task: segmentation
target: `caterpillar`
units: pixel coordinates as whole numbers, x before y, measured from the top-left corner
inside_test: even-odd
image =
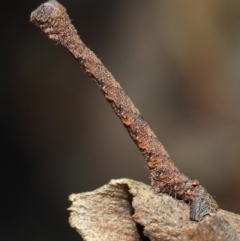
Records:
[[[191,180],[181,173],[171,160],[169,155],[163,146],[142,116],[129,97],[125,93],[119,84],[98,58],[81,40],[67,13],[65,8],[55,0],[50,0],[44,3],[31,13],[30,21],[34,23],[52,40],[66,47],[68,50],[80,64],[84,71],[89,75],[110,104],[114,111],[120,119],[127,130],[130,136],[140,150],[146,161],[151,177],[151,185],[155,193],[166,193],[177,198],[185,201],[190,204],[190,219],[194,221],[201,221],[205,215],[211,214],[216,212],[218,208],[217,203],[202,185],[196,180]]]

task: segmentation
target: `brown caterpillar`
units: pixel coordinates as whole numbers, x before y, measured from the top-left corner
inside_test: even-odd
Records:
[[[121,120],[133,140],[136,144],[146,160],[151,176],[151,184],[155,193],[167,193],[178,198],[190,203],[190,220],[199,221],[206,215],[217,211],[218,207],[216,202],[206,190],[197,180],[190,180],[178,170],[171,160],[168,154],[149,126],[133,103],[123,90],[120,85],[92,51],[82,42],[70,20],[65,8],[55,0],[50,0],[39,6],[36,10],[31,13],[30,21],[34,23],[47,35],[49,39],[61,44],[68,49],[71,54],[77,59],[81,66],[85,71],[94,81],[112,107],[115,112]]]

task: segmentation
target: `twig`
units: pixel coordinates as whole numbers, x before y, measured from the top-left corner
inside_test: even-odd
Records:
[[[217,204],[208,192],[201,186],[197,180],[189,180],[185,175],[180,172],[171,160],[167,152],[164,148],[132,102],[122,89],[120,85],[92,51],[86,47],[79,37],[66,12],[65,8],[55,0],[50,0],[39,6],[31,15],[30,21],[34,23],[47,35],[49,39],[61,44],[68,49],[71,54],[77,59],[81,66],[89,76],[93,78],[94,82],[104,95],[107,101],[110,102],[111,106],[126,128],[129,134],[140,150],[147,162],[151,175],[151,184],[155,193],[166,193],[188,202],[191,204],[190,211],[190,220],[199,221],[206,215],[216,212],[218,208]]]

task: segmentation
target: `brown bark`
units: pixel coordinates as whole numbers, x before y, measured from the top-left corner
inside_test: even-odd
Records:
[[[111,180],[110,183],[92,192],[73,194],[69,197],[73,205],[69,208],[70,214],[70,225],[77,230],[82,237],[87,241],[104,241],[108,240],[115,241],[147,240],[156,241],[173,240],[196,241],[209,240],[207,241],[226,240],[239,240],[240,236],[240,216],[220,209],[214,216],[206,216],[203,221],[195,222],[189,220],[189,205],[166,194],[155,195],[150,186],[139,182],[127,179],[121,179],[117,180]]]

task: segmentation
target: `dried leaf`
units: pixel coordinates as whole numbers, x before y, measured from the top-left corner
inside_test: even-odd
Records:
[[[187,241],[192,240],[196,241],[209,240],[239,240],[240,232],[240,217],[222,210],[212,217],[206,216],[202,222],[194,222],[189,220],[189,205],[182,201],[177,200],[166,194],[161,194],[157,195],[153,194],[151,187],[142,183],[127,179],[121,179],[117,180],[111,180],[110,183],[92,192],[73,194],[69,197],[73,204],[70,208],[70,225],[78,231],[85,241],[104,241],[108,240],[115,241],[128,241],[149,240],[154,241],[173,240],[182,240]]]

